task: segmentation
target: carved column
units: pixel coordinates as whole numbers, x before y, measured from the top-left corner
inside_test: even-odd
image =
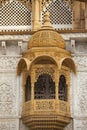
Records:
[[[85,29],[87,29],[87,0],[85,3]]]
[[[73,4],[73,29],[80,29],[80,2],[78,1],[74,1]]]
[[[40,29],[41,25],[40,26],[41,22],[41,0],[32,0],[32,30],[35,31],[39,29]]]
[[[59,97],[58,92],[59,80],[59,70],[56,70],[55,79],[55,96],[56,99],[55,102],[56,100],[55,104],[57,113],[59,110],[58,111],[59,107],[58,104],[59,106]]]
[[[81,29],[85,29],[85,12],[84,14],[85,10],[85,4],[86,3],[82,2],[80,4],[80,19]]]
[[[84,14],[85,10],[85,6],[84,2],[76,1],[74,1],[73,4],[73,28],[76,29],[85,29],[85,14],[84,16],[85,12]]]

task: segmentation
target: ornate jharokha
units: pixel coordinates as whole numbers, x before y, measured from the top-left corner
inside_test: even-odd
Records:
[[[17,69],[18,76],[22,71],[23,75],[23,106],[22,117],[23,123],[25,123],[29,128],[29,130],[63,130],[64,127],[69,123],[70,123],[71,118],[70,111],[70,69],[72,69],[75,73],[76,71],[75,66],[73,60],[72,60],[69,52],[65,50],[65,42],[61,36],[55,31],[53,29],[50,24],[49,15],[50,14],[46,13],[44,26],[40,30],[33,34],[31,38],[30,39],[28,46],[28,50],[23,54],[23,58],[19,61]]]

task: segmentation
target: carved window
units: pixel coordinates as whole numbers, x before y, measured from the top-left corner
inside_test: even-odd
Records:
[[[29,76],[27,76],[25,88],[25,100],[27,101],[31,99],[31,77]]]
[[[55,84],[52,78],[49,74],[43,74],[38,77],[37,82],[35,82],[35,89],[34,96],[35,94],[35,99],[54,99],[55,97]]]
[[[58,91],[59,97],[59,99],[65,101],[67,101],[67,88],[66,79],[64,75],[61,75],[59,79],[59,91],[58,89],[59,93]]]

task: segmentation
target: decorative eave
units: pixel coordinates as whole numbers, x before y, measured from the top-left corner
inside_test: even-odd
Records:
[[[1,30],[0,35],[25,35],[23,34],[27,35],[31,35],[35,33],[37,31],[2,31]],[[78,29],[76,30],[55,30],[59,33],[87,33],[87,29]]]

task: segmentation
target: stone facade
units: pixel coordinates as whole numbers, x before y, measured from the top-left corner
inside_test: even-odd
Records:
[[[18,51],[16,54],[17,49],[15,47],[14,51],[14,55],[13,56],[13,52],[11,52],[5,55],[0,54],[0,130],[4,129],[5,130],[27,130],[28,128],[22,124],[21,118],[22,104],[22,92],[23,94],[22,85],[22,81],[21,76],[17,76],[16,74],[16,70],[17,64],[20,59],[23,56]],[[72,72],[71,77],[71,110],[72,122],[64,129],[67,130],[86,130],[87,126],[87,102],[86,104],[87,96],[86,88],[87,86],[87,78],[86,80],[87,74],[87,56],[86,51],[87,43],[87,39],[85,39],[87,36],[87,34],[85,33],[74,34],[70,33],[71,34],[61,34],[65,40],[66,41],[67,49],[71,51],[72,50],[71,43],[71,38],[75,40],[75,45],[74,49],[75,49],[73,53],[72,52],[72,57],[75,62],[77,70],[77,75],[75,76]],[[18,36],[14,35],[16,36],[0,36],[0,41],[2,42],[3,40],[7,41],[10,38],[9,43],[15,40],[18,42],[19,40],[20,42],[19,38],[23,41],[22,44],[22,52],[24,52],[26,50],[28,42],[30,37],[29,35],[22,36]],[[7,49],[11,48],[12,44],[7,44],[6,47],[6,52],[7,50]],[[79,36],[81,38],[82,36],[83,40],[78,42],[79,41],[75,39],[78,38],[79,40]],[[80,51],[82,51],[80,47],[82,44],[83,52]],[[17,48],[19,48],[19,47],[16,43]]]
[[[23,25],[25,26],[20,25],[20,26],[16,25],[10,26],[1,26],[0,24],[0,76],[0,130],[29,130],[22,122],[21,116],[22,110],[23,99],[22,74],[21,76],[17,76],[17,72],[16,71],[17,65],[22,56],[22,53],[26,51],[29,40],[31,36],[30,34],[23,35],[26,34],[20,31],[27,31],[31,30],[31,21],[28,26]],[[87,128],[87,77],[87,30],[84,29],[87,29],[87,4],[86,0],[79,0],[79,5],[78,2],[74,0],[73,13],[75,13],[73,19],[73,28],[76,29],[82,29],[82,33],[80,30],[75,32],[75,29],[73,32],[69,30],[69,32],[65,33],[62,31],[61,35],[64,39],[66,43],[66,49],[71,52],[72,56],[73,59],[76,65],[77,71],[77,75],[75,76],[71,71],[71,79],[70,92],[71,106],[70,104],[71,110],[71,115],[72,119],[71,123],[63,130],[86,130]],[[38,13],[33,14],[33,21],[32,19],[33,26],[33,30],[35,30],[40,27],[40,11],[38,12],[36,10],[36,6],[32,9]],[[31,2],[29,6],[27,6],[26,0],[24,1],[26,2],[22,5],[25,10],[24,4],[28,9],[29,7],[30,18],[31,16]],[[20,2],[15,5],[18,7],[17,4],[20,5],[21,0],[18,1]],[[3,0],[1,0],[0,2],[0,6],[1,4]],[[13,2],[13,0],[9,0],[7,1]],[[57,24],[55,28],[59,28]],[[14,34],[16,35],[9,35],[10,30],[10,34]],[[77,9],[77,5],[78,7],[78,12]],[[28,12],[26,8],[27,14]],[[71,26],[70,24],[70,28],[72,28]],[[3,34],[3,30],[5,31]],[[20,8],[17,9],[20,10]],[[9,13],[9,8],[8,11]],[[38,19],[37,17],[38,14]]]

